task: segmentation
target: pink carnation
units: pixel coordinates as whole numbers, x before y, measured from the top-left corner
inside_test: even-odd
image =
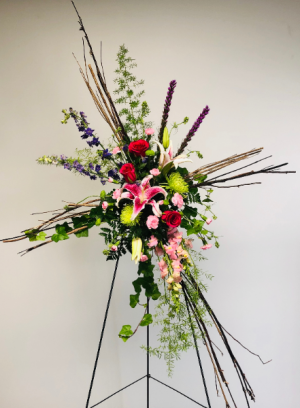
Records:
[[[108,180],[108,182],[112,183],[113,182],[113,178],[111,177],[109,177]]]
[[[112,151],[112,154],[115,155],[121,152],[120,148],[119,147],[115,147]]]
[[[149,215],[147,219],[146,224],[149,230],[150,229],[157,229],[158,227],[159,222],[159,218],[156,216]]]
[[[146,129],[145,130],[145,134],[149,136],[150,135],[154,134],[155,132],[156,131],[152,128],[148,128]]]
[[[153,176],[157,176],[161,173],[160,172],[157,168],[153,168],[155,169],[150,170],[150,174],[152,174]]]
[[[179,210],[183,205],[183,198],[179,193],[175,193],[171,200],[174,205],[178,207]]]
[[[210,249],[212,246],[212,244],[208,244],[203,246],[202,245],[201,249],[204,250]]]
[[[115,245],[114,244],[111,248],[110,247],[111,251],[116,252],[118,247]]]
[[[158,243],[158,241],[156,237],[152,235],[150,238],[150,240],[147,245],[149,248],[154,247],[156,247]]]
[[[209,225],[212,221],[213,220],[209,218],[206,220],[206,224]]]
[[[142,256],[141,254],[140,262],[144,262],[148,260],[148,256],[143,254]]]
[[[107,209],[108,205],[108,204],[105,200],[102,204],[102,209],[105,210]]]
[[[121,195],[121,191],[120,189],[116,189],[113,193],[112,197],[114,198],[112,199],[118,199]]]

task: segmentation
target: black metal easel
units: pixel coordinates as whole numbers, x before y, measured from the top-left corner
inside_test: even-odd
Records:
[[[93,386],[96,371],[104,334],[106,323],[114,285],[119,262],[120,254],[118,254],[110,290],[103,323],[96,357],[93,370],[92,377],[89,389],[85,408],[94,408],[108,399],[127,388],[147,377],[147,408],[150,408],[150,378],[155,381],[169,388],[183,396],[192,401],[196,404],[204,408],[208,408],[203,405],[184,394],[164,383],[158,380],[150,375],[150,363],[149,358],[150,356],[148,350],[147,353],[147,374],[144,376],[124,387],[102,400],[90,407],[89,407],[89,403]],[[203,383],[206,395],[208,407],[211,408],[210,402],[207,389],[202,365],[199,351],[193,326],[192,326],[193,337],[195,345],[197,356],[198,361]],[[150,339],[150,330],[148,324],[147,329],[147,349],[149,349]],[[149,313],[149,307],[150,299],[148,296],[147,301],[147,313]],[[188,311],[190,316],[189,308]]]

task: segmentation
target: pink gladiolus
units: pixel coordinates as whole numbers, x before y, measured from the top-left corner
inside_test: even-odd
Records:
[[[158,262],[159,267],[161,271],[166,268],[167,268],[167,262],[166,264],[165,260],[162,259],[162,260]]]
[[[157,229],[158,227],[159,222],[159,218],[155,216],[148,216],[146,223],[146,224],[149,230],[150,229]]]
[[[166,268],[162,270],[161,269],[160,275],[161,273],[161,278],[164,279],[165,279],[165,278],[168,274],[168,269]]]
[[[153,176],[157,176],[161,173],[160,172],[157,168],[153,168],[155,169],[150,170],[150,174],[152,174]]]
[[[112,154],[115,155],[121,152],[120,148],[119,147],[115,147],[112,151]]]
[[[156,248],[155,246],[155,252],[157,256],[161,256],[165,254],[164,253],[163,249],[157,246]]]
[[[109,177],[108,180],[108,182],[112,183],[113,182],[113,178],[111,177]]]
[[[110,247],[111,251],[116,252],[118,247],[115,245],[114,244],[111,248]]]
[[[170,277],[165,281],[169,284],[171,284],[174,280],[174,278],[172,277]]]
[[[204,250],[210,249],[212,246],[212,244],[208,244],[203,246],[202,245],[201,249]]]
[[[175,273],[177,272],[173,273],[172,278],[173,276],[173,281],[176,283],[178,283],[182,281],[182,276],[181,278],[180,273]]]
[[[209,225],[212,221],[213,220],[209,218],[206,220],[206,224]]]
[[[178,207],[179,210],[183,205],[183,198],[179,193],[175,193],[171,200],[174,205]]]
[[[149,248],[154,247],[156,247],[158,243],[158,241],[156,237],[152,235],[150,238],[150,240],[147,245]]]
[[[155,130],[152,128],[147,128],[146,130],[145,128],[145,133],[147,136],[151,135],[155,133]]]
[[[141,254],[140,262],[144,262],[148,260],[148,256],[143,254],[142,256]]]
[[[187,247],[191,249],[193,248],[193,244],[191,239],[185,239],[185,242],[184,240],[186,247]]]
[[[108,205],[108,204],[105,200],[102,204],[102,209],[105,210],[107,209]]]
[[[175,252],[177,248],[176,245],[171,245],[167,246],[165,245],[164,247],[166,252],[172,260],[176,260],[177,258],[177,256]]]
[[[175,273],[177,272],[179,273],[183,268],[182,264],[181,264],[180,260],[174,260],[172,263],[172,267]]]
[[[113,193],[112,198],[114,199],[118,199],[121,195],[121,189],[116,189]]]

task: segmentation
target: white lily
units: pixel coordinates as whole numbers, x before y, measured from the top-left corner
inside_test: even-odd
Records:
[[[160,152],[159,166],[163,169],[168,163],[173,163],[173,164],[176,170],[177,168],[180,163],[187,162],[192,162],[192,160],[187,158],[187,155],[183,154],[173,158],[173,150],[172,141],[170,141],[169,147],[165,150],[162,144],[155,140],[153,142],[157,144],[159,146]]]

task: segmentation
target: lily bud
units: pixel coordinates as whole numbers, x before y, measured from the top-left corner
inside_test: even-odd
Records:
[[[141,238],[133,238],[132,241],[132,260],[134,260],[136,264],[140,261],[141,257],[142,246],[142,242]]]
[[[100,194],[100,197],[103,201],[105,199],[106,195],[106,194],[105,190],[102,190]]]
[[[170,139],[167,127],[164,128],[163,137],[163,146],[166,150],[168,148],[170,143]]]

